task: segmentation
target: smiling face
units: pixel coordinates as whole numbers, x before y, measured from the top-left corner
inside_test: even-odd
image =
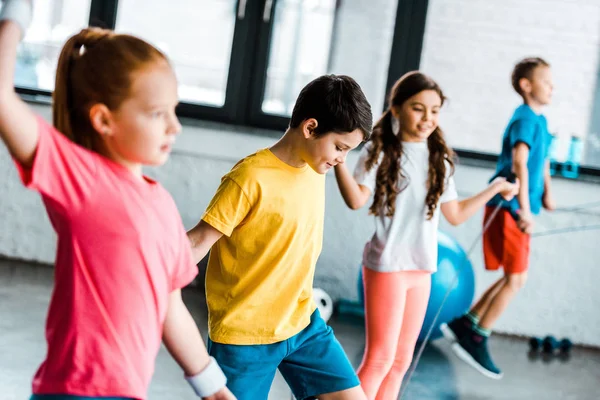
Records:
[[[301,126],[305,140],[305,144],[301,152],[301,158],[317,173],[324,174],[338,164],[345,162],[347,154],[356,147],[363,141],[365,136],[363,131],[359,129],[346,133],[333,132],[328,132],[317,135],[314,132],[318,122],[314,119],[310,119],[303,122]]]
[[[442,99],[436,90],[424,90],[407,99],[401,106],[392,108],[392,115],[400,121],[400,131],[403,141],[414,142],[426,141],[428,138],[438,126],[438,120],[439,114],[442,104]]]

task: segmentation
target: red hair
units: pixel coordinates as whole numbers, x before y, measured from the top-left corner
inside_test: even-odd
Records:
[[[116,34],[112,31],[98,28],[86,28],[69,39],[63,47],[58,61],[53,99],[53,124],[62,133],[74,142],[91,150],[97,150],[98,136],[90,121],[89,111],[93,105],[101,103],[111,110],[116,110],[130,95],[133,73],[157,61],[167,61],[166,56],[152,45],[136,37],[129,35]]]

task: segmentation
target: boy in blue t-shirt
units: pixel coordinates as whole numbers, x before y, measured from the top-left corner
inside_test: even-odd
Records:
[[[542,108],[550,103],[553,85],[549,64],[540,58],[526,58],[516,65],[512,74],[512,85],[525,102],[516,109],[504,133],[501,153],[498,160],[496,175],[506,176],[513,171],[520,181],[520,193],[510,201],[506,202],[498,195],[487,204],[484,219],[484,227],[497,205],[501,204],[502,209],[489,224],[483,236],[483,247],[486,270],[496,270],[503,266],[505,275],[489,288],[467,314],[441,327],[445,337],[453,342],[453,349],[457,355],[484,375],[498,380],[503,376],[492,360],[487,347],[487,341],[493,325],[526,281],[529,262],[529,243],[534,224],[533,216],[539,214],[542,207],[552,211],[555,207],[550,190],[550,177],[547,156],[551,137],[548,132],[546,119],[541,113]]]

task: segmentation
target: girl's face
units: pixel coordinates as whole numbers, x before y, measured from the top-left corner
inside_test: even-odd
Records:
[[[131,95],[121,104],[117,110],[110,112],[110,124],[101,137],[110,158],[124,165],[135,172],[141,171],[141,165],[161,165],[167,161],[176,136],[181,131],[181,126],[175,113],[175,108],[178,102],[177,82],[172,68],[164,61],[157,61],[145,69],[135,72],[132,77]]]
[[[439,94],[434,90],[424,90],[414,95],[405,101],[401,106],[392,108],[392,113],[394,117],[399,119],[400,127],[401,140],[408,142],[419,142],[426,141],[428,138],[438,126],[438,118],[440,109],[442,105],[442,100]]]

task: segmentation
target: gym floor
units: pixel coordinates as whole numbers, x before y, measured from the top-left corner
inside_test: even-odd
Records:
[[[580,400],[591,400],[600,398],[600,350],[574,347],[568,359],[528,354],[527,342],[521,339],[496,335],[491,339],[491,350],[496,362],[505,372],[503,380],[495,381],[484,377],[459,361],[452,353],[448,344],[441,339],[435,342],[426,349],[403,399],[436,400],[472,400],[521,399],[552,400],[557,399]],[[0,387],[2,400],[27,400],[30,394],[31,378],[45,354],[45,345],[43,329],[52,282],[52,269],[45,266],[0,259]],[[163,348],[159,354],[154,378],[150,388],[149,399],[192,399],[196,398],[183,380],[181,371]],[[355,367],[360,361],[364,344],[364,331],[360,324],[334,318],[330,322]],[[206,335],[206,312],[203,295],[197,289],[186,289],[183,295],[204,335]],[[291,399],[289,389],[279,375],[273,385],[269,400],[286,400]]]

